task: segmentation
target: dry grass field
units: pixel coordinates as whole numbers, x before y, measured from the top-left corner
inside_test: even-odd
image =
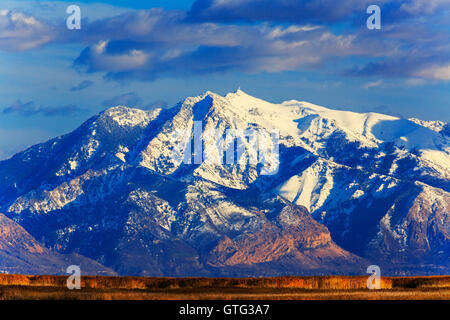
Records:
[[[82,288],[78,290],[68,290],[66,286],[66,276],[60,276],[0,275],[0,300],[7,300],[108,300],[256,300],[395,300],[413,300],[417,299],[450,300],[450,276],[420,277],[386,277],[382,278],[380,290],[366,290],[366,276],[356,277],[334,276],[255,278],[155,278],[133,277],[102,277],[86,276],[82,277]]]

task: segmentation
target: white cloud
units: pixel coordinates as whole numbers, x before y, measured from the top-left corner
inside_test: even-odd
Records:
[[[89,42],[97,41],[81,53],[75,63],[89,72],[105,72],[107,76],[114,79],[126,77],[144,80],[153,80],[164,73],[169,75],[221,72],[231,70],[238,70],[248,72],[275,72],[296,70],[300,68],[315,68],[332,57],[356,54],[370,55],[375,51],[370,43],[355,44],[356,35],[337,35],[332,33],[328,27],[302,26],[295,25],[283,28],[266,24],[256,25],[237,25],[206,23],[186,23],[183,12],[152,9],[138,12],[132,12],[84,25]]]
[[[106,51],[106,46],[108,45],[108,41],[102,41],[95,45],[90,48],[90,56],[97,69],[101,70],[105,70],[111,72],[118,72],[132,70],[140,67],[146,63],[150,55],[145,53],[140,50],[132,49],[122,54],[108,54]]]
[[[13,10],[2,10],[0,13],[0,50],[11,51],[19,51],[28,50],[40,46],[53,40],[54,38],[54,32],[53,27],[43,22],[36,19],[35,17],[27,15],[21,12]]]
[[[442,80],[446,80],[444,81],[450,80],[450,64],[442,66],[434,66],[423,69],[417,73],[417,77],[418,76],[431,79]]]
[[[439,46],[448,35],[446,31],[428,32],[416,27],[411,33],[411,26],[404,24],[392,24],[390,29],[385,30],[383,37],[370,33],[364,28],[353,31],[336,33],[329,25],[292,25],[283,27],[269,23],[245,24],[229,24],[187,21],[188,14],[182,11],[158,9],[131,11],[112,16],[83,22],[83,32],[71,32],[62,27],[57,28],[36,18],[17,11],[3,10],[0,15],[0,50],[14,51],[31,49],[49,42],[86,44],[87,48],[81,52],[74,64],[85,71],[103,73],[107,79],[121,79],[154,80],[159,77],[221,72],[232,70],[255,73],[307,70],[329,66],[342,57],[379,58],[376,62],[368,60],[367,66],[363,68],[356,66],[343,74],[349,75],[432,78],[439,80],[448,80],[448,67],[422,68],[434,61],[448,61],[448,49],[444,46]],[[382,85],[376,82],[365,84],[366,89]],[[410,6],[418,6],[420,1],[409,1]],[[402,48],[414,48],[413,59],[409,57],[411,51]]]
[[[411,0],[401,5],[400,10],[402,10],[410,14],[416,15],[425,14],[431,14],[433,13],[438,9],[450,4],[450,0]]]
[[[376,81],[367,83],[362,87],[367,90],[371,88],[378,87],[379,87],[383,85],[383,80],[380,80]]]
[[[410,78],[405,81],[405,84],[408,86],[420,86],[425,84],[428,82],[425,79],[421,78]]]

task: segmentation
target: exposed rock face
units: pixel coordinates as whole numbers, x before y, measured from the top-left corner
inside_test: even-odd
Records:
[[[284,274],[336,272],[336,265],[340,265],[340,272],[362,271],[363,266],[368,262],[338,247],[332,240],[326,227],[313,220],[305,208],[287,203],[283,200],[278,199],[271,202],[271,211],[266,216],[267,220],[260,229],[254,232],[245,232],[231,239],[227,236],[223,237],[208,255],[207,260],[208,265],[215,267],[226,267],[244,265],[261,264],[265,263],[267,269],[273,268],[273,273],[278,271]],[[290,269],[281,271],[283,264],[289,261]],[[274,205],[283,206],[281,210],[273,208]],[[357,265],[361,265],[361,270],[355,269]],[[325,262],[329,263],[328,268]]]
[[[29,233],[16,223],[0,213],[0,269],[1,273],[17,274],[17,273],[34,274],[66,274],[66,268],[71,265],[78,265],[83,271],[83,273],[101,275],[114,275],[116,274],[112,269],[107,268],[96,262],[87,258],[74,254],[63,255],[52,251],[44,247],[35,240]]]
[[[123,107],[111,108],[90,119],[73,132],[32,147],[0,163],[0,212],[4,213],[0,239],[0,268],[13,266],[16,262],[6,250],[32,259],[16,271],[32,273],[60,273],[67,260],[59,258],[75,254],[97,262],[90,272],[97,273],[103,265],[122,275],[175,276],[214,275],[253,276],[266,275],[343,274],[364,273],[368,264],[380,264],[388,274],[440,274],[449,272],[450,139],[445,130],[449,124],[415,119],[407,120],[374,113],[364,114],[333,110],[299,101],[272,104],[238,91],[223,97],[210,92],[198,97],[187,99],[173,108],[147,111]],[[190,154],[186,139],[192,146],[197,122],[202,122],[202,130],[214,129],[222,137],[231,129],[243,143],[248,154],[254,151],[242,133],[249,128],[262,132],[261,138],[268,149],[275,146],[267,132],[279,130],[279,158],[266,153],[263,168],[238,155],[233,163],[202,161],[193,161],[197,155]],[[202,137],[204,146],[213,145],[218,138],[204,133]],[[45,267],[48,259],[54,259],[55,269]],[[271,175],[264,174],[264,169],[275,169]],[[180,157],[173,157],[175,149]]]
[[[433,188],[419,184],[420,192],[417,196],[407,199],[390,208],[380,222],[376,237],[368,244],[367,256],[381,256],[384,264],[409,264],[411,268],[436,268],[436,272],[447,270],[450,266],[448,255],[450,249],[448,240],[450,236],[449,219],[448,214],[450,210],[450,196],[441,189]]]
[[[26,251],[32,254],[41,254],[45,252],[47,253],[47,250],[37,243],[33,237],[26,232],[23,228],[13,221],[9,219],[2,214],[0,214],[0,224],[2,232],[0,235],[0,250],[5,251],[11,249],[22,251]]]

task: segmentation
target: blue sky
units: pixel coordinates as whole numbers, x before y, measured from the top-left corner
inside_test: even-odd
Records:
[[[241,88],[251,94],[273,102],[293,99],[304,100],[329,107],[364,112],[370,111],[431,120],[450,121],[450,0],[408,0],[404,1],[328,0],[268,0],[112,1],[20,1],[2,0],[0,6],[0,159],[5,158],[27,146],[72,130],[89,117],[114,104],[125,104],[142,108],[172,105],[187,96],[198,95],[208,90],[223,94]],[[382,30],[367,30],[366,25],[366,9],[371,3],[381,6]],[[82,30],[66,30],[66,9],[71,3],[81,7]]]

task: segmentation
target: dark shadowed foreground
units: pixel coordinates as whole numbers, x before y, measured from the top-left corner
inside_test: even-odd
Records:
[[[111,277],[89,276],[82,277],[82,288],[78,290],[69,290],[66,286],[67,277],[58,276],[0,275],[0,299],[4,300],[15,299],[47,299],[69,300],[78,299],[97,300],[126,299],[137,300],[145,299],[152,300],[202,300],[243,299],[247,300],[262,299],[286,300],[290,299],[307,300],[337,299],[370,300],[450,299],[450,276],[420,277],[386,277],[382,278],[380,290],[367,290],[366,285],[367,277],[363,276],[352,277],[338,276],[253,278],[156,278],[134,277]]]

